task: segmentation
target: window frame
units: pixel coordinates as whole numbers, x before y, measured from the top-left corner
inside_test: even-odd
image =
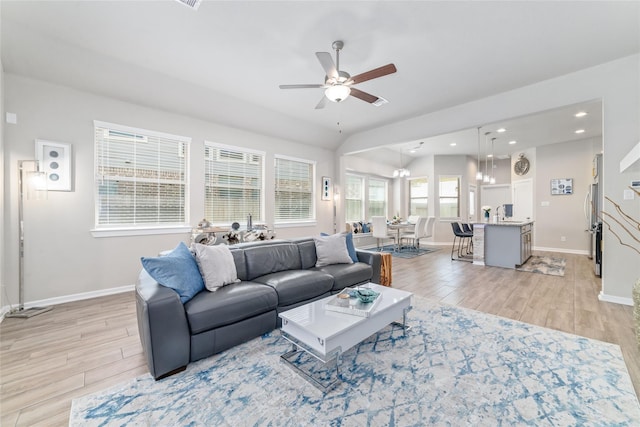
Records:
[[[345,221],[350,223],[351,222],[357,222],[363,220],[363,216],[365,212],[365,193],[366,189],[365,184],[365,176],[357,174],[351,173],[345,173],[345,187],[344,191],[345,201]],[[358,180],[360,185],[360,199],[348,198],[348,182],[349,178]],[[355,219],[347,217],[347,208],[348,200],[356,200],[360,202],[360,209],[359,218]]]
[[[242,218],[238,218],[231,221],[217,221],[213,218],[207,217],[206,207],[207,203],[207,181],[206,177],[207,167],[207,161],[213,161],[220,160],[220,151],[226,151],[244,154],[242,160],[229,158],[229,163],[239,163],[256,164],[257,162],[252,161],[253,156],[262,156],[262,165],[260,173],[260,187],[259,185],[260,197],[259,218],[254,217],[253,221],[264,223],[266,221],[265,214],[266,210],[265,207],[266,203],[265,190],[266,152],[252,149],[224,144],[206,140],[204,142],[204,166],[203,175],[204,182],[203,191],[205,218],[210,221],[213,225],[226,226],[235,221],[241,222]],[[207,147],[219,150],[209,159],[207,155]]]
[[[366,179],[366,218],[365,220],[369,221],[372,216],[377,216],[381,215],[386,217],[388,213],[389,203],[389,180],[385,178],[373,176],[367,176]],[[384,202],[383,213],[378,215],[371,212],[371,181],[378,181],[384,183]]]
[[[460,220],[461,216],[461,195],[462,175],[438,175],[438,202],[439,216],[441,220]],[[457,197],[447,196],[442,196],[441,185],[443,179],[457,179]],[[455,199],[457,204],[456,208],[457,212],[457,216],[443,216],[442,211],[442,207],[443,199]]]
[[[317,163],[316,161],[278,154],[275,154],[273,163],[274,195],[273,216],[274,228],[280,228],[306,226],[315,226],[317,222],[316,210],[317,202],[316,203],[317,191],[316,187],[317,181]],[[311,168],[311,180],[310,185],[311,202],[310,209],[311,215],[309,218],[293,220],[295,219],[278,219],[278,199],[277,195],[278,191],[277,185],[278,169],[278,160],[282,160],[301,163],[309,165]]]
[[[409,215],[419,215],[412,210],[413,206],[413,199],[426,199],[426,209],[428,214],[429,206],[429,180],[427,176],[423,176],[421,177],[413,177],[408,179],[409,191],[408,199],[409,203],[408,209]],[[419,180],[424,180],[425,182],[427,195],[424,197],[412,197],[412,187],[411,185],[412,181],[417,181]]]
[[[94,198],[93,204],[94,208],[94,227],[90,230],[93,237],[111,237],[141,235],[175,234],[188,232],[191,228],[188,223],[190,215],[190,170],[189,155],[192,138],[168,133],[107,122],[94,120],[93,124],[94,174],[93,184]],[[172,140],[182,144],[177,157],[182,159],[183,179],[179,181],[184,187],[184,194],[182,200],[184,221],[170,222],[136,222],[135,217],[131,223],[111,224],[100,222],[100,183],[105,177],[99,172],[102,156],[96,137],[99,128],[117,133],[130,134],[136,138],[140,137],[139,142],[148,142],[149,137]],[[134,176],[130,182],[145,182]]]

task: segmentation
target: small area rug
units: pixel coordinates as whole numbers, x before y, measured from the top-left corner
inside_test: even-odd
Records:
[[[441,248],[435,247],[428,247],[422,246],[417,250],[408,248],[404,248],[399,252],[395,250],[395,246],[390,245],[386,245],[382,247],[382,251],[387,253],[391,253],[395,257],[409,259],[413,258],[434,252],[439,250]]]
[[[529,257],[531,258],[521,266],[516,268],[517,271],[537,273],[558,276],[564,276],[565,272],[566,261],[564,258],[560,258],[545,256],[534,256]]]
[[[519,425],[542,426],[591,425],[640,426],[640,407],[618,346],[469,310],[445,305],[415,296],[408,321],[412,328],[405,337],[398,326],[389,326],[343,354],[341,373],[344,381],[325,395],[301,378],[278,358],[291,347],[275,331],[219,354],[189,365],[186,371],[156,382],[148,374],[116,387],[73,401],[70,417],[71,426],[110,426],[133,425],[168,426],[414,426],[425,425],[448,426],[480,426]],[[306,363],[319,363],[309,357]]]

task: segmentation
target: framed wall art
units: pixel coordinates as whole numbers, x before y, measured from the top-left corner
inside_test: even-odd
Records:
[[[562,179],[551,179],[551,195],[569,195],[573,193],[573,182],[572,178],[566,178]]]
[[[324,201],[329,201],[332,199],[332,195],[331,178],[329,177],[322,177],[322,190],[321,188],[322,194],[321,199]]]
[[[47,191],[72,191],[72,159],[71,144],[36,139],[36,158],[40,163],[41,168],[47,175]]]

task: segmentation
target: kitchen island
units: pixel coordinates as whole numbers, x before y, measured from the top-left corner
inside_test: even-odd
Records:
[[[493,223],[474,223],[473,248],[474,246],[473,263],[477,265],[483,265],[494,266],[513,269],[525,263],[531,257],[533,221],[510,221],[500,221]]]

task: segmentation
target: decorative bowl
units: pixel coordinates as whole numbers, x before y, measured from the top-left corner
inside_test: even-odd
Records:
[[[356,292],[358,299],[363,303],[368,303],[372,302],[376,299],[379,294],[379,293],[373,290],[369,289],[360,289],[356,291]]]

